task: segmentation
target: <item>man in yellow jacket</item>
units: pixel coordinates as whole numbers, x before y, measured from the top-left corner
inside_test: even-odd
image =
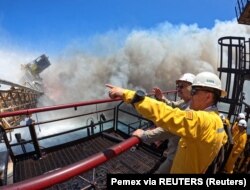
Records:
[[[127,103],[131,103],[142,116],[154,122],[156,126],[160,126],[165,130],[177,135],[181,137],[170,173],[205,173],[208,167],[216,157],[220,149],[226,141],[227,137],[223,127],[222,121],[218,114],[218,111],[216,105],[220,96],[225,96],[226,92],[221,89],[221,81],[216,74],[209,72],[202,72],[196,76],[192,85],[192,96],[190,108],[192,110],[182,110],[169,106],[164,103],[145,96],[142,91],[133,91],[108,84],[105,85],[109,88],[109,94],[110,98],[122,98]]]
[[[234,124],[233,125],[231,129],[231,133],[235,133],[239,130],[238,126],[238,122],[243,119],[244,121],[245,119],[245,114],[243,113],[239,113]]]
[[[164,152],[166,158],[155,172],[157,174],[166,174],[170,173],[170,172],[175,154],[176,153],[180,137],[181,136],[174,135],[171,133],[167,132],[163,129],[161,127],[157,127],[157,128],[150,130],[146,130],[138,129],[132,133],[134,134],[132,135],[138,136],[142,141],[149,142],[153,142],[157,140],[164,140],[168,139],[168,146],[166,150]],[[188,109],[189,107],[190,102],[191,98],[191,88],[190,88],[194,80],[195,77],[196,76],[190,73],[184,73],[177,81],[176,79],[176,83],[178,91],[178,95],[181,99],[177,101],[171,101],[167,99],[159,88],[154,88],[153,90],[155,94],[155,98],[159,101],[165,102],[168,105],[174,108],[178,107],[182,110]]]
[[[238,130],[234,130],[232,136],[234,144],[231,152],[224,169],[226,173],[233,173],[233,168],[234,170],[235,163],[244,149],[247,141],[247,131],[246,133],[247,126],[247,122],[243,119],[242,119],[236,124],[238,125],[234,126],[238,128]]]

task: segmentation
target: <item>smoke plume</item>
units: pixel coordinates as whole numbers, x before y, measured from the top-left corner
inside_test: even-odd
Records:
[[[83,45],[76,44],[70,44],[63,53],[56,55],[50,55],[46,53],[50,60],[52,65],[41,74],[45,88],[45,93],[48,98],[43,98],[39,101],[42,105],[68,103],[72,102],[106,98],[107,94],[104,84],[108,83],[134,89],[141,88],[149,92],[155,85],[165,90],[175,88],[175,82],[182,73],[189,72],[196,74],[202,71],[211,71],[216,73],[220,57],[219,52],[218,38],[225,36],[235,36],[248,37],[250,32],[250,27],[238,24],[235,20],[223,22],[216,20],[213,29],[199,28],[196,24],[190,25],[173,25],[167,22],[159,24],[157,27],[145,30],[141,29],[126,31],[121,30],[108,32],[106,34],[95,36],[91,39],[86,40],[87,44]],[[20,65],[28,63],[43,53],[25,52],[15,47],[15,49],[0,49],[0,64],[3,71],[0,78],[14,82],[18,82],[19,76],[21,76]],[[46,101],[49,97],[51,102]]]
[[[165,90],[175,88],[175,82],[182,73],[189,72],[196,74],[202,71],[206,71],[217,72],[217,68],[219,61],[219,51],[218,38],[225,36],[248,36],[250,29],[249,27],[237,24],[236,21],[229,21],[225,22],[217,21],[212,29],[200,28],[195,24],[191,25],[180,25],[176,26],[167,22],[159,24],[156,28],[152,28],[147,30],[134,30],[130,32],[123,38],[122,43],[117,42],[112,39],[113,33],[108,33],[97,37],[91,42],[95,44],[95,48],[84,49],[69,48],[60,56],[55,57],[50,68],[44,72],[43,76],[46,87],[46,94],[56,102],[61,103],[103,98],[107,97],[104,84],[108,83],[134,89],[141,88],[149,92],[155,85]],[[99,51],[98,46],[102,48],[101,54]],[[106,54],[102,53],[107,50]],[[118,48],[117,44],[120,44]]]

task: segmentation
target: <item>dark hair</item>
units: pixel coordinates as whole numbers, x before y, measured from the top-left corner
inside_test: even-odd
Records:
[[[214,96],[214,104],[216,105],[220,100],[221,95],[221,91],[216,89],[216,90],[213,91],[214,93],[213,92]]]

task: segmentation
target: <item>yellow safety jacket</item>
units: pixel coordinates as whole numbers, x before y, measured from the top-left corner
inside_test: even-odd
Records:
[[[235,163],[240,155],[244,149],[247,141],[247,134],[246,130],[245,130],[241,132],[239,130],[235,130],[235,132],[233,134],[233,140],[234,144],[232,150],[225,166],[225,171],[228,173],[233,173],[233,168],[234,170]]]
[[[231,133],[234,134],[236,134],[239,130],[238,125],[238,121],[236,121],[233,125],[231,129]]]
[[[231,124],[228,118],[226,118],[223,122],[223,124],[227,126],[229,129],[231,126]]]
[[[177,108],[173,108],[169,106],[162,102],[153,99],[145,96],[144,100],[134,104],[137,111],[144,117],[154,122],[156,126],[160,126],[164,129],[169,131],[181,137],[173,164],[172,166],[171,173],[205,173],[208,167],[212,162],[214,160],[223,144],[227,142],[227,136],[224,130],[222,121],[217,112],[213,111],[201,111],[185,110],[181,110]],[[123,95],[123,99],[126,103],[130,103],[135,93],[135,91],[125,90]]]

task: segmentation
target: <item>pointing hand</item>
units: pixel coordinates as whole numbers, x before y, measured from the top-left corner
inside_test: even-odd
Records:
[[[104,85],[109,88],[109,97],[112,99],[118,98],[122,98],[124,90],[123,88],[109,84]]]

